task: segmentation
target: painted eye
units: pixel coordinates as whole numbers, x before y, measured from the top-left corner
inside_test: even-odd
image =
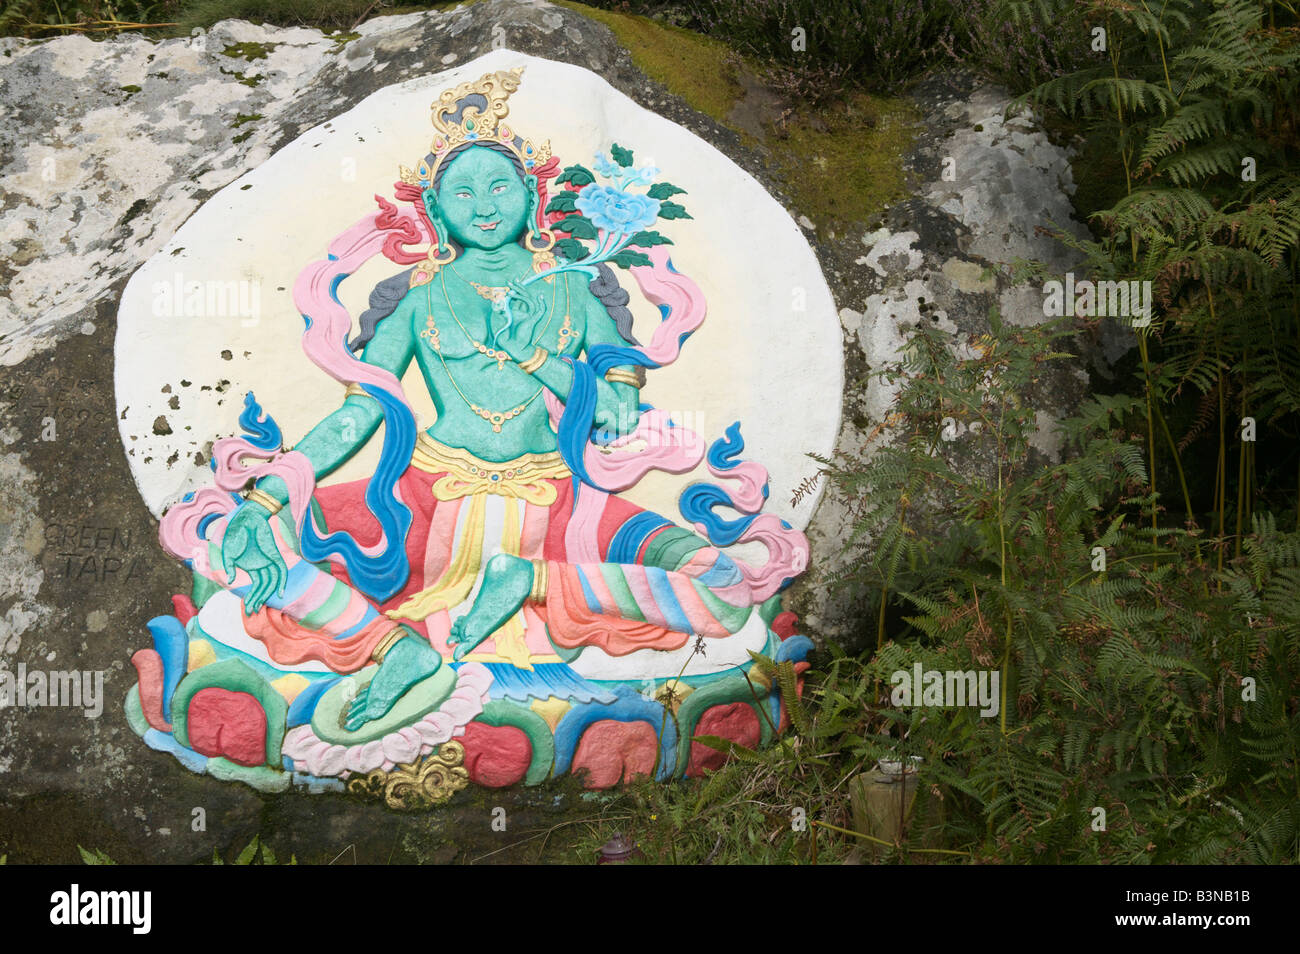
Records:
[[[504,193],[509,187],[505,184],[500,184],[491,190],[493,195]]]
[[[460,191],[456,193],[457,198],[467,199],[472,198],[471,194],[467,191]]]

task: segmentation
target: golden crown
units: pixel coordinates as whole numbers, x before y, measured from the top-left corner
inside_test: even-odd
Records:
[[[468,81],[443,92],[432,106],[431,122],[437,132],[431,144],[430,153],[414,171],[404,166],[400,167],[401,181],[426,189],[431,186],[442,162],[458,147],[468,143],[495,144],[506,148],[519,160],[527,173],[549,160],[551,153],[549,141],[537,146],[504,122],[509,112],[508,98],[519,87],[524,67],[520,66],[508,71],[498,71],[486,74],[476,81]]]

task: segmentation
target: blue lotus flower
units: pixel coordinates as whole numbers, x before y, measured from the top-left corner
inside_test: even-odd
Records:
[[[653,183],[655,176],[659,174],[660,170],[656,167],[652,166],[647,166],[633,170],[632,169],[622,185],[628,186],[633,185],[649,185]]]
[[[575,203],[577,209],[597,227],[611,233],[630,234],[646,228],[655,223],[660,207],[660,202],[645,195],[635,194],[604,186],[590,185],[581,191]]]
[[[612,179],[621,174],[622,168],[612,161],[606,153],[602,152],[596,152],[594,166],[597,173],[607,179]]]

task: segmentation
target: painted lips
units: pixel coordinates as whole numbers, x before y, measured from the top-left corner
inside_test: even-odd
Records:
[[[494,230],[498,226],[500,219],[489,223],[476,225],[477,227],[484,231],[489,231]]]

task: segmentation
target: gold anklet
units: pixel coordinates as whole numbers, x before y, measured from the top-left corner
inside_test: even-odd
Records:
[[[402,625],[398,625],[381,640],[372,653],[371,658],[377,663],[382,663],[385,656],[395,643],[409,634]]]
[[[534,579],[529,598],[534,604],[545,605],[549,579],[549,569],[546,561],[534,559],[530,561],[533,565]]]

